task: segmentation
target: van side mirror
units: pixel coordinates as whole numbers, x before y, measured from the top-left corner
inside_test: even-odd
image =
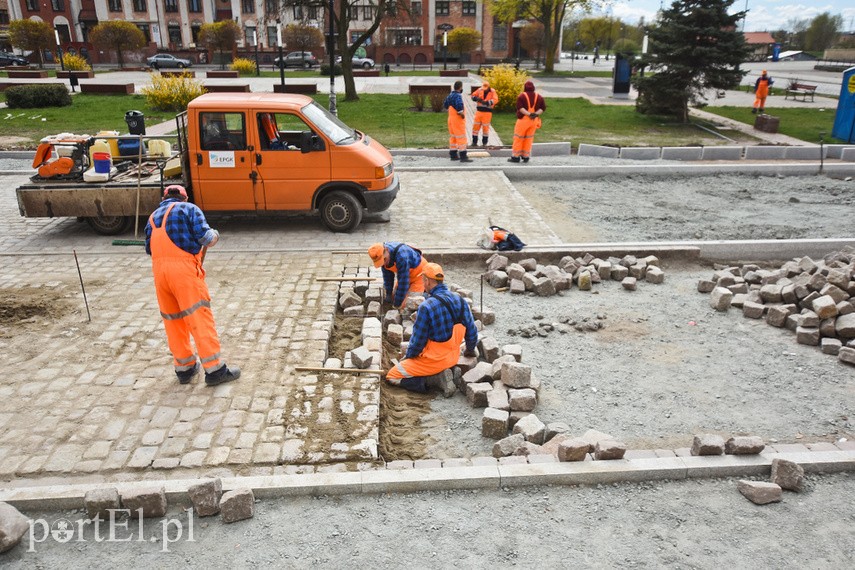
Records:
[[[312,131],[302,131],[300,139],[300,146],[302,154],[317,150],[323,150],[323,145],[320,138]]]

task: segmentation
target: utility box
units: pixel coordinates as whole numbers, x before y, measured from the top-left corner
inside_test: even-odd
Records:
[[[759,114],[755,119],[754,128],[757,130],[768,133],[778,133],[780,119],[781,118],[765,114]]]
[[[832,136],[846,143],[850,144],[855,143],[855,67],[852,67],[843,72],[842,84],[832,131]]]

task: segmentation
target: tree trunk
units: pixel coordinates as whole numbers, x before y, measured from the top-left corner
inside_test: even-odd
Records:
[[[119,68],[122,69],[123,67],[123,56],[122,51],[120,47],[117,47],[117,61],[119,65]]]

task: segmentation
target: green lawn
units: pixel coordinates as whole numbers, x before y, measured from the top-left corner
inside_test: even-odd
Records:
[[[815,108],[781,108],[767,107],[767,113],[780,118],[778,132],[811,143],[819,143],[820,133],[824,132],[825,142],[837,142],[830,136],[835,116],[836,102],[829,100],[829,107],[821,109]],[[744,107],[722,106],[720,107],[707,107],[703,110],[748,124],[753,126],[756,115],[752,114],[750,108]],[[771,102],[767,99],[767,104]]]

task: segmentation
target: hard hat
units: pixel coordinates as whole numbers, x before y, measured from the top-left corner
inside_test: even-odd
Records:
[[[483,81],[482,86],[484,89],[488,89],[489,87],[489,82],[487,81]]]
[[[376,243],[369,247],[368,252],[369,257],[371,258],[374,264],[374,267],[380,267],[384,262],[384,256],[385,248],[382,243]]]
[[[423,275],[430,279],[432,279],[440,282],[444,280],[444,275],[442,267],[438,264],[434,263],[427,263],[423,271]]]
[[[188,195],[185,188],[180,185],[175,184],[167,186],[164,190],[163,195],[165,199],[169,194],[174,195],[179,194],[184,200],[188,199]]]

